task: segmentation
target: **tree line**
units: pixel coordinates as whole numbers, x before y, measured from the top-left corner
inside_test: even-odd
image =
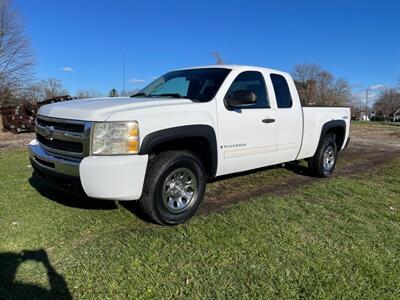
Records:
[[[376,100],[370,107],[366,99],[360,98],[361,96],[352,94],[352,87],[344,78],[335,78],[334,75],[315,64],[301,64],[295,66],[292,75],[294,79],[303,105],[320,105],[337,106],[346,105],[351,107],[353,117],[362,114],[369,115],[374,112],[375,119],[389,120],[393,113],[400,108],[400,78],[399,81],[399,87],[382,87]]]

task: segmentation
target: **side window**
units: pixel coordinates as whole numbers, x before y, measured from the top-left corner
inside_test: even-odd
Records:
[[[288,108],[292,107],[292,100],[290,91],[286,80],[282,75],[276,74],[272,74],[270,75],[274,89],[275,94],[278,108]]]
[[[267,94],[265,82],[263,76],[260,72],[252,71],[246,71],[239,74],[233,82],[230,87],[227,93],[225,98],[230,98],[234,92],[241,90],[248,90],[253,92],[256,96],[256,103],[250,106],[246,106],[245,109],[252,108],[269,108],[269,102]]]

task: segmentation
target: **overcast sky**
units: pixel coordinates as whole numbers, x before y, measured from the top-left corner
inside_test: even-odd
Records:
[[[65,1],[43,0],[14,0],[14,5],[21,13],[26,31],[31,40],[37,59],[37,77],[41,79],[51,77],[61,79],[66,88],[73,94],[80,88],[93,89],[106,94],[111,88],[122,89],[122,52],[126,51],[126,89],[141,88],[155,77],[171,69],[197,65],[214,64],[211,53],[216,50],[220,52],[227,63],[263,66],[290,71],[296,63],[318,63],[324,68],[355,85],[355,93],[359,93],[366,87],[395,86],[400,76],[400,1],[272,1],[187,1],[71,0]]]

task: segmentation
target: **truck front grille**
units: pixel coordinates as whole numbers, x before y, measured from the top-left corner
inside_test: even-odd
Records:
[[[43,149],[52,154],[62,157],[80,159],[86,156],[90,155],[90,135],[93,122],[78,121],[74,120],[52,118],[38,115],[36,123],[36,131],[37,139]]]
[[[65,123],[54,121],[49,121],[39,118],[37,120],[37,124],[40,126],[52,126],[57,130],[68,131],[80,133],[83,133],[85,128],[84,124]]]
[[[80,142],[69,142],[69,141],[53,139],[51,140],[46,139],[45,137],[39,134],[37,134],[37,139],[39,142],[47,147],[57,150],[58,150],[77,153],[82,153],[83,151],[83,144]]]

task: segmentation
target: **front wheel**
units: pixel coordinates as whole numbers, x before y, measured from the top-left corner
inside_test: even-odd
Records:
[[[333,136],[325,136],[321,141],[315,154],[309,161],[309,167],[314,175],[321,177],[326,177],[330,176],[333,172],[335,168],[337,159],[337,147]]]
[[[139,204],[142,210],[153,220],[158,223],[172,225],[182,223],[192,217],[196,211],[204,195],[206,182],[206,177],[202,163],[199,158],[190,152],[182,151],[168,151],[155,157],[147,171],[143,194],[139,200]]]

